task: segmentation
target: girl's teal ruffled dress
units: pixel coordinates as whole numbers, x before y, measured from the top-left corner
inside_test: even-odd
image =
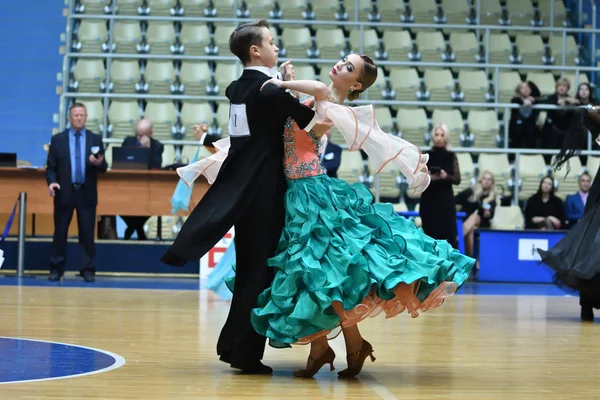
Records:
[[[396,214],[391,204],[374,204],[371,192],[361,183],[349,184],[342,180],[328,177],[320,161],[321,142],[313,133],[301,130],[292,120],[288,120],[284,134],[284,170],[289,183],[285,197],[286,221],[276,254],[267,264],[276,270],[272,285],[260,295],[250,321],[257,332],[269,338],[271,346],[278,347],[309,343],[316,338],[337,332],[342,327],[351,325],[382,312],[389,318],[406,311],[414,317],[422,312],[439,306],[466,282],[475,263],[474,259],[463,255],[444,241],[435,240],[427,235],[410,220]],[[329,117],[343,133],[351,132],[350,144],[356,137],[354,128],[342,129],[344,121],[367,121],[362,143],[370,144],[369,159],[378,157],[373,151],[381,142],[380,168],[392,159],[400,164],[404,175],[422,192],[430,180],[425,167],[426,157],[416,147],[399,138],[388,138],[382,131],[372,132],[374,125],[367,120],[372,110],[367,109],[355,118],[343,114],[355,108],[335,108]]]

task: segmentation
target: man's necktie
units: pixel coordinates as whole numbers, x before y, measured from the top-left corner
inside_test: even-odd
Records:
[[[76,138],[75,143],[75,182],[73,183],[79,184],[83,184],[85,181],[83,170],[83,165],[81,151],[81,132],[76,132],[75,135]]]

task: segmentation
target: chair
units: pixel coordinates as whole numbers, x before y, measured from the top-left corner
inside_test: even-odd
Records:
[[[129,60],[113,59],[111,65],[110,73],[111,81],[111,88],[113,93],[136,93],[136,84],[140,81],[141,77],[140,68],[137,60]]]
[[[140,109],[137,101],[131,100],[112,100],[112,101],[109,107],[108,114],[109,121],[112,129],[112,138],[123,137],[133,134],[135,125],[140,120],[141,116]]]
[[[177,123],[177,112],[172,101],[148,101],[144,113],[144,118],[149,119],[152,121],[154,137],[159,140],[169,140],[173,138],[173,129]]]
[[[148,84],[148,94],[160,94],[167,95],[171,93],[173,83],[175,83],[175,69],[171,60],[166,61],[158,60],[148,60],[144,73],[145,82]]]
[[[176,35],[174,26],[172,22],[160,22],[153,21],[149,22],[147,31],[145,36],[147,44],[149,45],[149,54],[166,55],[171,54],[171,48],[175,43]]]
[[[75,87],[79,93],[84,93],[86,92],[91,93],[98,93],[101,89],[101,84],[103,84],[105,80],[106,74],[103,61],[96,59],[78,59],[75,65],[73,74],[75,81]]]

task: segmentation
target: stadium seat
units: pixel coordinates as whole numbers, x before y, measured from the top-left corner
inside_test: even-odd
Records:
[[[398,108],[396,118],[399,130],[402,134],[402,138],[417,146],[422,146],[425,142],[425,136],[429,131],[429,124],[427,120],[427,116],[425,110],[421,108],[414,109]]]
[[[114,99],[109,106],[108,114],[109,122],[112,129],[112,137],[123,137],[134,134],[135,124],[140,120],[141,116],[140,109],[137,101],[133,100],[118,100]]]
[[[172,132],[177,123],[177,112],[175,106],[172,101],[168,101],[148,101],[144,113],[144,118],[152,121],[154,137],[158,140],[173,140]]]

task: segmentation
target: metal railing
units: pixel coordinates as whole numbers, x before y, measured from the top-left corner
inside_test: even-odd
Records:
[[[489,62],[490,40],[491,33],[508,31],[519,32],[560,33],[562,37],[562,65],[532,65],[510,64],[468,63],[438,62],[434,63],[407,61],[377,61],[378,65],[385,67],[433,67],[472,68],[494,70],[495,99],[499,99],[499,70],[508,69],[554,71],[574,71],[576,76],[575,84],[579,84],[579,75],[582,71],[595,73],[596,68],[566,66],[566,40],[567,34],[585,33],[592,34],[592,55],[595,56],[595,34],[600,32],[597,28],[595,6],[594,0],[590,0],[594,12],[592,18],[592,28],[553,28],[555,0],[551,1],[550,20],[551,27],[537,27],[494,25],[469,25],[405,23],[376,22],[358,21],[359,0],[355,4],[355,21],[279,20],[270,20],[275,25],[323,26],[342,25],[346,27],[358,28],[361,32],[360,51],[364,49],[363,37],[365,29],[372,28],[380,29],[387,28],[443,29],[447,31],[470,29],[485,34],[485,59]],[[199,56],[103,53],[80,53],[72,52],[72,30],[76,20],[110,20],[108,48],[112,48],[113,41],[112,28],[115,22],[121,20],[197,22],[212,23],[240,23],[249,20],[245,18],[187,17],[179,16],[132,16],[116,15],[115,1],[111,2],[112,14],[108,15],[73,14],[73,0],[69,0],[69,13],[67,19],[67,51],[63,65],[63,92],[61,96],[60,129],[66,128],[66,101],[72,97],[103,98],[103,126],[108,127],[108,103],[111,98],[224,101],[224,96],[146,95],[124,95],[108,93],[97,93],[91,96],[86,93],[68,92],[68,85],[70,60],[77,58],[106,58],[107,64],[105,82],[107,88],[110,82],[110,65],[113,59],[129,58],[210,61],[231,61],[238,62],[237,58],[230,56]],[[331,59],[295,58],[294,63],[332,64],[338,61]],[[481,7],[480,0],[476,0],[476,14],[479,18]],[[399,105],[391,101],[383,101],[383,105]],[[411,102],[406,105],[417,106],[419,102]],[[582,11],[583,0],[579,0],[579,7]],[[583,17],[580,11],[580,26],[583,22]],[[365,98],[369,100],[369,90]]]

